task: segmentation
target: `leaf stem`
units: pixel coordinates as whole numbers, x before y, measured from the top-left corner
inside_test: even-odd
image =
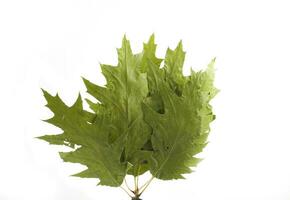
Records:
[[[127,189],[133,193],[134,191],[131,189],[130,188],[126,180],[126,179],[125,177],[124,181],[127,188]]]
[[[134,176],[134,182],[135,190],[134,188],[135,194],[137,192],[138,188],[137,180],[137,176]]]
[[[154,176],[152,176],[144,185],[140,187],[140,191],[141,191],[139,194],[139,196],[143,193],[153,180],[154,178]]]
[[[133,196],[122,186],[119,187],[126,192],[129,196],[129,197],[134,198],[134,196]]]
[[[140,169],[140,165],[138,165],[137,176],[136,180],[137,184],[137,188],[139,192],[139,184],[138,186],[139,182],[139,177]]]
[[[136,179],[137,190],[139,190],[139,182],[138,184],[139,180],[139,176],[137,176]]]

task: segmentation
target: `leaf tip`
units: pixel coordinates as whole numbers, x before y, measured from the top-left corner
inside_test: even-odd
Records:
[[[41,90],[43,94],[43,96],[44,96],[46,100],[51,97],[53,97],[49,92],[42,88],[41,89]]]
[[[82,80],[86,87],[88,86],[89,82],[89,80],[88,80],[82,76],[81,75]]]
[[[178,48],[182,49],[183,47],[183,41],[181,40],[179,40],[177,47]]]
[[[66,152],[60,152],[58,153],[61,159],[65,162],[65,161],[67,154]]]
[[[38,137],[34,137],[33,139],[44,140],[44,136],[36,136]]]
[[[126,45],[130,45],[130,43],[128,39],[127,38],[126,32],[123,36],[122,43],[122,47],[123,49]]]
[[[149,42],[147,43],[153,43],[154,45],[155,41],[155,35],[156,34],[152,33],[149,39]]]

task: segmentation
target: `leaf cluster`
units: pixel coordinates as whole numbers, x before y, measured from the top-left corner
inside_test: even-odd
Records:
[[[196,72],[192,70],[189,76],[184,76],[182,72],[185,56],[181,41],[174,50],[168,48],[164,60],[156,57],[156,45],[154,41],[154,35],[152,35],[147,43],[144,43],[142,53],[133,54],[129,42],[124,36],[121,48],[117,49],[118,57],[118,62],[117,66],[101,64],[102,72],[107,82],[105,86],[99,86],[84,78],[82,78],[89,94],[97,101],[85,100],[92,110],[88,111],[83,108],[83,100],[80,94],[72,106],[66,105],[58,95],[53,96],[43,89],[44,96],[47,102],[47,107],[54,113],[53,117],[45,121],[62,129],[63,133],[56,135],[46,135],[38,137],[54,145],[65,145],[72,149],[67,152],[60,152],[60,156],[65,162],[78,163],[85,165],[87,169],[73,176],[85,178],[99,178],[99,184],[116,187],[122,184],[126,175],[139,176],[148,171],[156,178],[164,180],[181,179],[185,173],[190,173],[200,160],[196,155],[201,152],[207,143],[207,138],[210,130],[209,123],[214,120],[215,116],[209,103],[218,91],[213,85],[214,77],[214,66],[215,58],[211,61],[206,70]]]

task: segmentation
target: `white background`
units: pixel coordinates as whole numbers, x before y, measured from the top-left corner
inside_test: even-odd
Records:
[[[213,1],[151,0],[142,1],[134,0],[48,0],[0,0],[0,126],[0,200],[65,200],[128,199],[123,190],[106,187],[96,187],[97,180],[91,180],[69,177],[69,175],[79,171],[83,166],[62,162],[57,153],[61,148],[51,146],[33,138],[40,135],[57,133],[61,131],[41,121],[53,115],[44,107],[45,101],[40,91],[41,86],[53,93],[58,92],[68,105],[73,103],[79,90],[83,95],[85,90],[80,77],[83,76],[96,83],[105,84],[104,78],[100,74],[99,63],[116,64],[117,58],[115,49],[120,46],[122,36],[126,33],[135,52],[141,51],[143,41],[147,41],[151,33],[155,32],[159,57],[164,56],[167,46],[173,48],[181,38],[188,56],[185,65],[185,74],[191,66],[195,69],[203,69],[211,59],[216,56],[216,85],[221,91],[212,102],[217,118],[211,126],[212,130],[209,144],[201,156],[206,159],[197,167],[196,172],[186,176],[187,180],[171,181],[154,181],[142,198],[149,200],[165,199],[170,200],[184,199],[203,200],[290,200],[290,130],[289,126],[290,102],[290,54],[290,7],[286,0],[261,1],[249,0],[238,1],[230,0]]]

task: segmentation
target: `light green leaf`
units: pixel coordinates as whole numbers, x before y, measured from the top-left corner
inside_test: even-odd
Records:
[[[118,59],[117,66],[101,64],[102,72],[107,82],[105,86],[99,86],[88,80],[83,78],[88,93],[95,100],[85,99],[92,112],[87,111],[83,109],[83,102],[80,94],[73,106],[67,106],[58,95],[53,96],[44,90],[43,91],[49,109],[54,113],[53,117],[45,121],[62,129],[63,133],[56,135],[46,135],[37,137],[54,145],[65,145],[71,148],[69,152],[59,152],[60,157],[66,162],[79,163],[87,167],[87,169],[72,176],[86,178],[99,178],[99,184],[116,187],[121,185],[127,173],[136,177],[148,171],[155,177],[162,180],[181,179],[184,174],[190,173],[200,160],[197,156],[207,144],[207,139],[210,129],[210,124],[215,118],[209,101],[219,92],[214,86],[214,58],[205,71],[196,72],[192,70],[189,76],[183,76],[183,67],[185,55],[181,41],[174,50],[168,48],[164,59],[158,58],[156,54],[156,47],[154,35],[150,36],[149,42],[143,44],[143,51],[134,55],[129,42],[124,36],[121,48],[117,49]],[[160,67],[163,61],[165,67]]]
[[[184,54],[180,42],[175,51],[169,50],[167,54],[167,64],[165,68],[160,69],[152,63],[148,68],[155,77],[156,86],[153,90],[155,94],[157,93],[160,99],[156,101],[162,101],[164,108],[164,112],[160,113],[156,108],[154,102],[157,96],[149,96],[143,107],[143,111],[145,116],[145,120],[153,129],[153,134],[151,139],[154,152],[153,157],[158,162],[157,166],[151,166],[151,172],[155,177],[166,180],[183,178],[182,174],[191,173],[191,166],[196,166],[200,159],[193,157],[205,147],[209,129],[209,123],[214,119],[209,102],[216,92],[216,90],[213,85],[213,61],[205,72],[193,73],[189,78],[185,78],[182,74],[182,68]],[[177,93],[175,87],[171,84],[175,84],[179,86]]]
[[[90,122],[86,114],[88,112],[83,110],[81,97],[79,96],[75,104],[69,107],[62,102],[58,95],[53,96],[43,90],[44,91],[44,95],[48,103],[47,106],[54,114],[54,116],[46,121],[60,128],[64,131],[62,135],[48,135],[40,137],[39,138],[47,141],[53,144],[69,144],[69,146],[73,146],[72,144],[80,145],[81,147],[70,152],[60,153],[62,159],[67,162],[80,163],[87,166],[88,170],[79,174],[82,178],[84,176],[94,178],[99,178],[102,185],[114,186],[118,186],[122,183],[126,173],[126,163],[122,163],[120,160],[122,149],[121,144],[123,143],[122,138],[117,141],[114,146],[109,145],[107,132],[106,119],[97,121],[93,123]]]

